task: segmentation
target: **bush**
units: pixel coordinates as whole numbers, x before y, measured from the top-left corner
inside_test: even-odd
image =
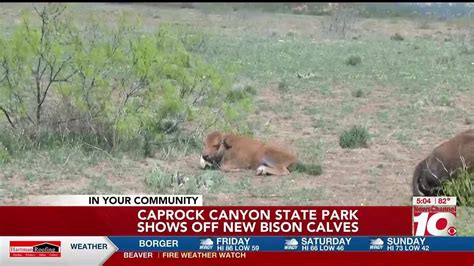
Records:
[[[358,126],[354,126],[349,130],[344,131],[340,137],[339,143],[340,147],[345,148],[367,148],[368,146],[368,142],[370,138],[370,136],[367,129],[363,127]]]
[[[166,193],[177,184],[177,179],[176,181],[172,174],[165,171],[160,168],[154,168],[152,171],[145,176],[145,184],[153,191],[159,193]]]
[[[363,90],[362,89],[358,89],[352,92],[352,96],[358,98],[362,97],[364,94]]]
[[[439,194],[443,196],[453,196],[457,197],[457,206],[474,206],[474,173],[469,172],[466,168],[462,168],[457,170],[451,178],[442,182],[442,188]]]
[[[354,56],[354,55],[347,58],[346,63],[348,65],[355,66],[361,64],[362,60],[360,56]]]
[[[190,193],[199,194],[207,192],[214,190],[225,183],[225,179],[221,171],[204,171],[201,175],[190,177],[186,184],[185,189],[186,193]]]
[[[5,147],[0,141],[0,164],[7,163],[11,160],[10,154],[8,150],[7,147]]]
[[[244,87],[244,91],[248,94],[253,95],[253,96],[257,95],[257,90],[252,86],[248,85]]]
[[[228,102],[237,102],[243,100],[243,99],[255,96],[257,93],[256,89],[249,85],[245,85],[247,86],[238,86],[229,91],[226,98]]]
[[[453,55],[441,55],[443,56],[438,56],[435,61],[437,65],[454,65],[456,60],[456,57]]]
[[[280,81],[278,84],[278,89],[280,93],[285,93],[289,91],[289,84],[285,81]]]
[[[48,4],[41,10],[35,9],[41,23],[32,23],[26,13],[21,24],[13,30],[13,34],[0,36],[0,110],[13,130],[26,132],[25,136],[37,142],[43,133],[61,135],[64,139],[73,136],[93,136],[87,139],[108,150],[113,150],[119,147],[145,147],[145,153],[149,152],[147,145],[135,145],[134,142],[161,143],[170,138],[174,138],[181,132],[186,136],[212,124],[224,128],[234,123],[241,123],[253,105],[251,94],[245,94],[229,100],[226,96],[231,93],[232,75],[221,71],[190,52],[189,44],[182,41],[178,29],[162,24],[155,33],[142,33],[126,16],[122,16],[115,26],[106,26],[94,18],[88,20],[79,28],[64,6],[56,4]],[[173,121],[172,126],[162,126],[165,121]]]
[[[323,174],[322,173],[322,169],[320,165],[316,164],[306,164],[298,163],[300,164],[296,164],[294,168],[290,169],[290,170],[302,173],[307,173],[307,174],[315,176]]]
[[[404,39],[404,37],[398,33],[396,33],[390,37],[391,40],[398,41],[403,41]]]

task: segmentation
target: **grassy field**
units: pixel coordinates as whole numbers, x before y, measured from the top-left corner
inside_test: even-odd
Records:
[[[446,139],[472,126],[474,122],[474,35],[471,26],[474,21],[460,20],[443,22],[437,20],[392,18],[382,19],[358,18],[343,36],[329,28],[331,17],[287,14],[240,9],[213,8],[204,4],[195,8],[184,8],[162,5],[93,4],[68,4],[79,20],[95,13],[111,24],[122,11],[142,17],[143,32],[151,31],[164,22],[183,26],[190,36],[203,36],[194,50],[208,60],[222,68],[234,65],[239,69],[239,85],[248,85],[257,89],[256,112],[248,116],[256,137],[281,139],[296,146],[302,161],[322,164],[323,174],[315,177],[295,172],[285,177],[256,177],[252,171],[226,174],[216,171],[203,171],[198,169],[199,148],[184,144],[156,150],[153,158],[144,159],[132,154],[112,154],[83,145],[53,146],[28,152],[0,166],[0,202],[23,204],[30,194],[79,194],[190,193],[203,194],[207,205],[411,205],[411,179],[415,166],[437,145]],[[339,145],[339,136],[354,125],[366,128],[370,136],[368,148],[343,149]],[[30,9],[30,4],[1,4],[0,25],[5,33],[19,20],[20,8]],[[458,215],[461,219],[457,227],[460,234],[473,234],[474,210],[462,208]],[[177,175],[185,177],[186,184],[178,184]],[[0,119],[1,127],[6,126],[6,121]],[[461,41],[463,34],[470,38]]]

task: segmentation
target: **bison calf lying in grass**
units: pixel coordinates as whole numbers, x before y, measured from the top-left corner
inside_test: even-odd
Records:
[[[468,172],[472,172],[474,165],[474,129],[470,129],[459,134],[438,146],[423,160],[416,166],[413,178],[413,196],[434,196],[441,192],[442,182],[453,178],[458,170],[463,169]]]
[[[299,162],[296,155],[290,152],[286,149],[277,145],[273,145],[254,139],[233,134],[225,134],[215,131],[206,136],[200,160],[200,166],[203,170],[208,166],[213,166],[227,172],[232,171],[239,171],[245,169],[250,169],[255,170],[257,175],[266,175],[266,174],[283,176],[289,174],[291,170],[307,173],[313,175],[317,175],[321,174],[321,167],[318,165],[306,165]]]

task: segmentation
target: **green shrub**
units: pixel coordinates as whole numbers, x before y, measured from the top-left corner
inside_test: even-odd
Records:
[[[284,93],[288,92],[289,90],[289,85],[286,81],[282,80],[284,81],[280,81],[278,84],[278,88],[279,92]]]
[[[353,97],[358,98],[362,97],[364,94],[364,93],[362,89],[356,89],[358,90],[352,91],[352,95]]]
[[[339,142],[340,147],[345,148],[367,148],[370,137],[368,130],[366,128],[358,126],[353,126],[351,129],[344,131],[340,137]]]
[[[216,188],[223,184],[225,180],[223,175],[221,171],[206,171],[199,176],[191,177],[187,184],[187,188],[188,190],[191,186],[197,189],[199,194],[200,193],[207,192]]]
[[[0,141],[0,164],[7,163],[11,160],[10,154],[7,148]]]
[[[166,193],[176,185],[177,183],[174,176],[170,173],[161,169],[162,168],[156,167],[158,168],[155,168],[149,173],[145,176],[145,183],[153,192],[160,193]]]
[[[228,102],[237,102],[247,98],[255,96],[257,92],[256,93],[256,89],[251,86],[248,85],[243,87],[238,87],[233,89],[229,91],[226,98]]]
[[[431,98],[431,102],[436,105],[439,106],[454,106],[454,100],[451,95],[445,94],[440,94],[442,93],[434,95]]]
[[[454,174],[452,178],[449,179],[442,182],[442,189],[439,194],[445,196],[452,196],[457,197],[457,206],[474,206],[474,173],[469,172],[465,169],[458,169]]]
[[[396,33],[390,37],[391,40],[398,41],[403,41],[404,39],[404,38],[401,34],[397,33]]]
[[[438,56],[435,61],[438,65],[451,65],[455,63],[456,59],[457,58],[453,55],[441,55],[443,56]]]
[[[315,176],[323,174],[322,173],[322,169],[320,165],[318,164],[308,164],[298,163],[300,164],[296,164],[292,169],[289,170],[303,173],[307,173],[307,174]]]
[[[254,96],[257,95],[257,90],[252,86],[249,85],[245,86],[244,90],[246,93]]]
[[[349,65],[354,66],[358,65],[362,63],[362,60],[360,56],[356,56],[352,55],[353,56],[348,57],[346,61],[346,64]]]
[[[15,131],[26,132],[25,136],[38,143],[43,132],[61,135],[63,140],[73,136],[92,136],[88,140],[97,140],[92,144],[110,150],[126,147],[144,147],[144,153],[149,154],[149,143],[163,143],[168,138],[175,139],[177,133],[188,136],[198,128],[205,127],[215,122],[215,127],[225,128],[243,122],[253,106],[252,93],[246,93],[232,96],[233,73],[227,73],[206,62],[191,51],[191,45],[180,36],[179,28],[162,25],[154,33],[143,33],[136,29],[138,24],[124,14],[114,26],[108,26],[98,18],[92,17],[85,21],[77,21],[69,14],[64,6],[57,4],[48,4],[34,13],[40,17],[40,23],[33,23],[26,12],[20,25],[15,27],[11,35],[0,36],[0,73],[5,73],[5,77],[0,80],[0,113]],[[174,121],[173,127],[162,126],[165,121]]]

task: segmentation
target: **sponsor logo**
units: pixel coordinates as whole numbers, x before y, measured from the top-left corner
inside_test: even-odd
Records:
[[[10,241],[10,248],[9,246],[10,257],[61,257],[61,241]]]

